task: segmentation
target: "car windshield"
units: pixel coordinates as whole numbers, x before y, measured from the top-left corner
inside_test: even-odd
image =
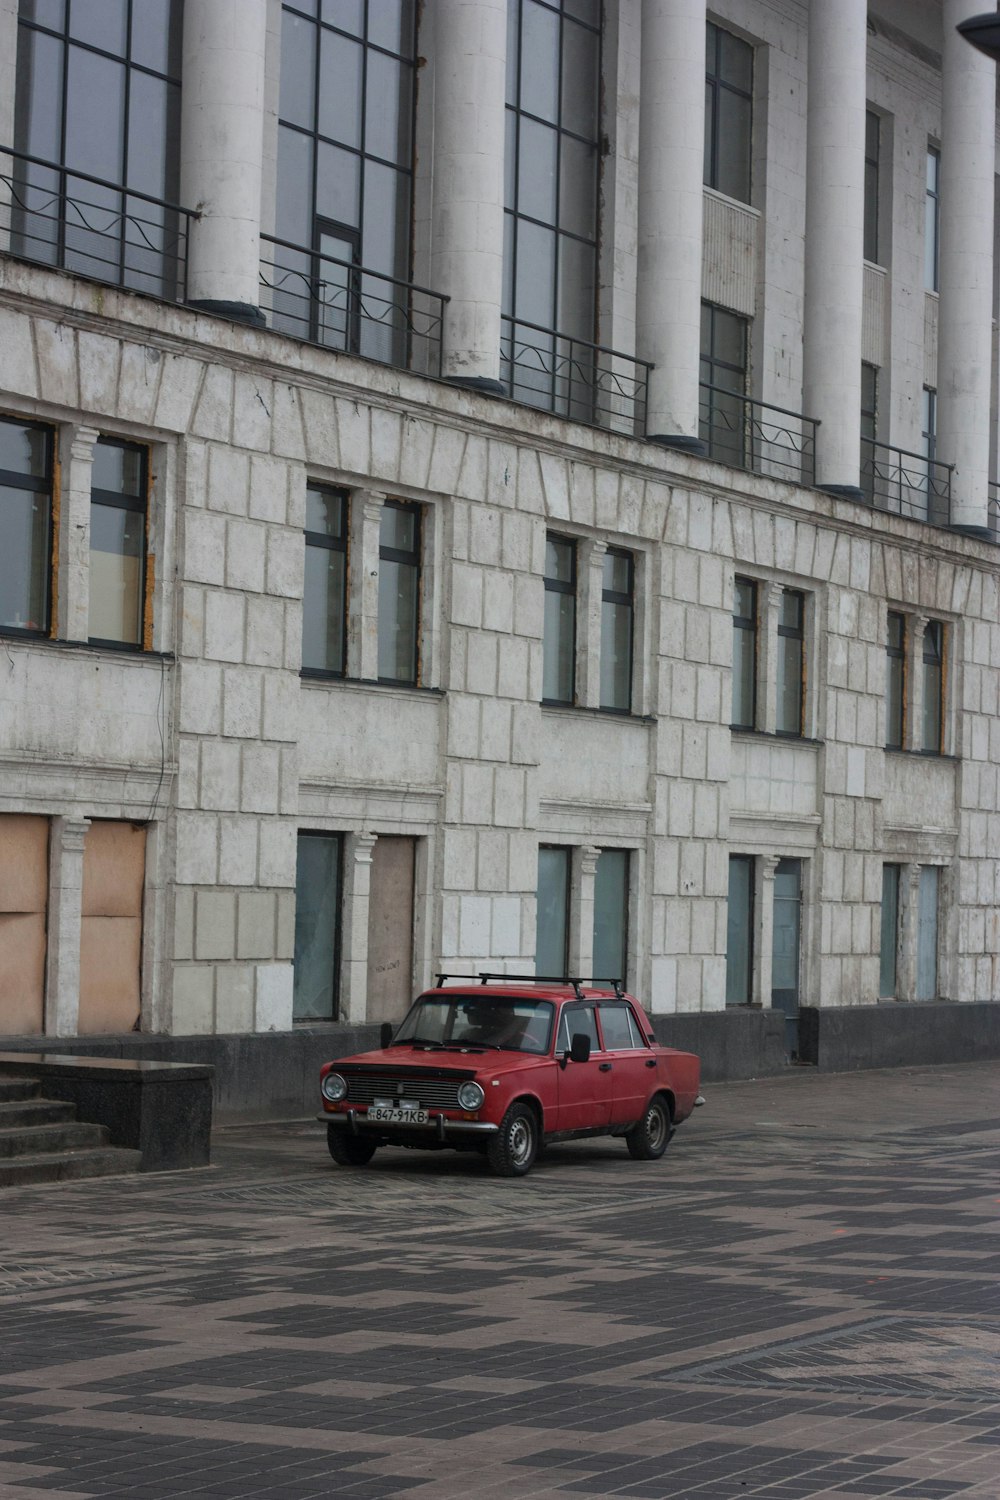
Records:
[[[446,998],[439,996],[420,999],[414,1005],[393,1038],[393,1045],[403,1043],[488,1050],[505,1050],[541,1054],[548,1052],[554,1008],[551,1002],[511,997],[494,998],[477,995],[457,994]]]

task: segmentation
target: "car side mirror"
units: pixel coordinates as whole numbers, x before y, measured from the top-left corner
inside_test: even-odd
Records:
[[[394,1028],[391,1022],[386,1021],[381,1024],[380,1031],[380,1047],[383,1049],[388,1048],[392,1040]]]
[[[585,1063],[589,1061],[591,1053],[591,1040],[588,1034],[582,1033],[574,1033],[571,1039],[570,1060],[575,1063]]]

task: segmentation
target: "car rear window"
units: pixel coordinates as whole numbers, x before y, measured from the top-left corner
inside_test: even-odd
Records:
[[[639,1048],[644,1048],[646,1044],[629,1006],[626,1002],[600,1002],[600,1017],[605,1049],[609,1051]]]

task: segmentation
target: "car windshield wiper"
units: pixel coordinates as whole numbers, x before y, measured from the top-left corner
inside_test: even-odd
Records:
[[[444,1044],[436,1040],[418,1037],[413,1038],[395,1038],[393,1045],[399,1044],[415,1047],[421,1047],[436,1050],[444,1050]]]

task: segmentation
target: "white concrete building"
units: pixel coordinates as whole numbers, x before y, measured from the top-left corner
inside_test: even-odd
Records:
[[[0,0],[0,1033],[8,1045],[232,1058],[272,1059],[257,1107],[293,1104],[315,1057],[345,1044],[339,1031],[397,1015],[438,970],[620,974],[662,1020],[662,1036],[701,1048],[710,1074],[759,1072],[797,1053],[824,1066],[959,1055],[1000,1045],[1000,657],[996,477],[995,67],[955,33],[974,0],[448,0],[402,0]]]

